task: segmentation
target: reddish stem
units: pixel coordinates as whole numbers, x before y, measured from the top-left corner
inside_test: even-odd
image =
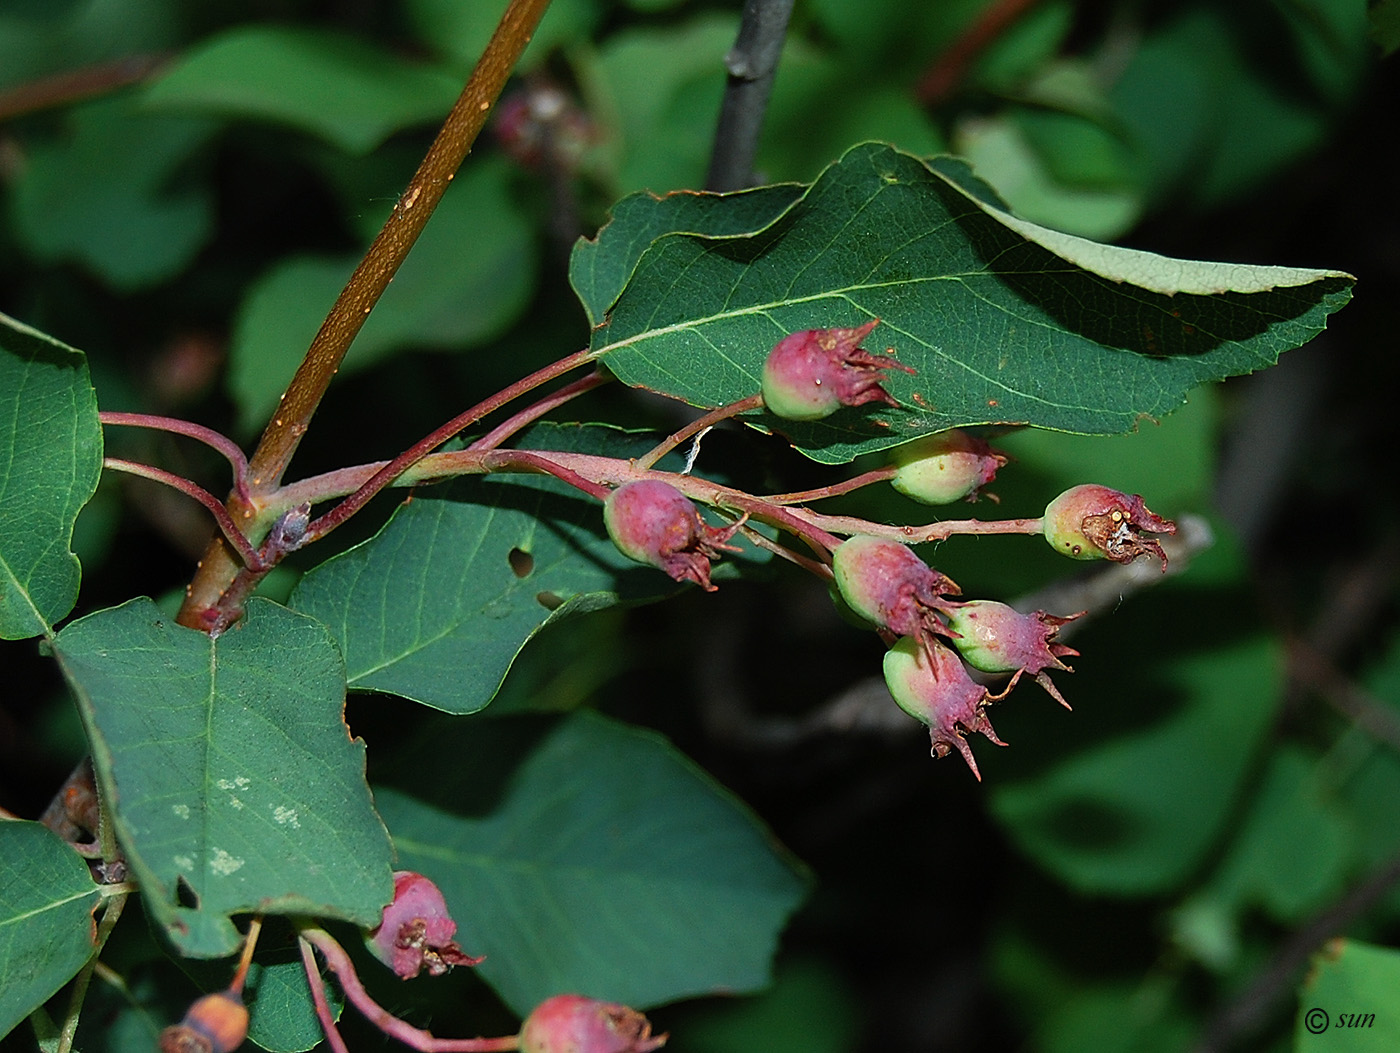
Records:
[[[336,1026],[334,1016],[325,994],[324,982],[317,965],[311,945],[303,938],[298,938],[298,944],[316,1014],[322,1030],[333,1053],[350,1053]]]
[[[923,107],[934,107],[951,95],[973,61],[1034,5],[1039,0],[995,0],[949,47],[944,50],[922,76],[916,88],[916,98]]]
[[[778,505],[803,504],[812,501],[843,495],[872,484],[889,480],[896,474],[897,468],[892,465],[867,472],[840,483],[825,487],[805,491],[765,496],[763,500]]]
[[[482,437],[469,445],[468,450],[479,451],[495,449],[503,442],[529,424],[576,397],[611,380],[611,374],[598,370],[565,386],[516,413]]]
[[[224,504],[203,488],[185,478],[158,468],[117,458],[105,457],[102,464],[106,468],[134,475],[167,485],[195,499],[205,506],[215,518],[224,537],[234,546],[246,567],[254,569],[265,569],[263,561],[246,536],[241,533],[229,514]]]
[[[763,407],[762,394],[756,394],[715,409],[696,419],[672,434],[643,456],[635,460],[637,468],[649,468],[669,452],[688,439],[721,421],[736,416],[740,413]]]
[[[256,914],[252,916],[238,965],[229,986],[229,991],[236,995],[241,995],[260,933],[262,925],[262,916]]]
[[[63,72],[24,83],[0,92],[0,122],[25,114],[109,93],[145,79],[169,59],[170,55],[158,53],[128,57]]]
[[[149,414],[103,411],[98,414],[102,425],[143,427],[191,437],[214,449],[226,458],[234,470],[235,488],[240,497],[247,499],[247,480],[248,462],[241,448],[229,438],[214,430],[188,421]]]
[[[931,524],[898,526],[874,523],[853,517],[825,515],[808,511],[808,515],[813,523],[823,526],[837,533],[850,535],[861,534],[888,538],[910,544],[925,543],[944,539],[956,535],[1026,534],[1043,534],[1043,520],[1039,518],[984,521],[978,520],[949,520]]]
[[[359,979],[352,962],[341,946],[326,931],[311,927],[300,927],[300,934],[303,944],[309,943],[322,955],[331,971],[335,973],[346,996],[367,1020],[387,1035],[423,1053],[506,1053],[519,1049],[518,1035],[490,1038],[454,1039],[438,1038],[427,1031],[416,1028],[385,1010],[370,997]],[[308,977],[314,969],[308,966]]]
[[[307,532],[308,541],[323,537],[353,515],[380,491],[391,484],[394,479],[458,433],[515,398],[591,360],[591,352],[585,349],[568,356],[525,377],[459,415],[426,436],[382,467],[345,500],[309,525]]]

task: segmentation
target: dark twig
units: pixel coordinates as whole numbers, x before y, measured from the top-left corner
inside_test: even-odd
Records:
[[[707,190],[734,191],[754,185],[754,164],[759,136],[793,5],[793,0],[746,0],[736,43],[726,56],[725,63],[729,76],[717,129],[706,185]]]
[[[1195,1048],[1195,1053],[1223,1053],[1262,1025],[1281,1000],[1291,993],[1299,974],[1312,954],[1383,898],[1400,880],[1400,856],[1385,864],[1337,901],[1321,911],[1292,935],[1252,984],[1212,1019]]]

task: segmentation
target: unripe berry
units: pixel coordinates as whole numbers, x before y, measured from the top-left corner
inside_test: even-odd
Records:
[[[838,590],[853,612],[878,626],[900,636],[947,632],[936,612],[948,606],[942,596],[959,594],[960,590],[953,581],[927,565],[906,546],[895,541],[864,535],[856,535],[839,545],[833,553],[833,573]]]
[[[761,390],[765,406],[777,416],[792,420],[817,420],[829,415],[841,406],[856,406],[876,401],[898,407],[898,402],[881,387],[886,371],[893,368],[913,374],[913,369],[898,362],[892,355],[876,356],[859,347],[860,342],[875,328],[879,320],[873,319],[860,327],[804,330],[790,334],[775,345],[764,365]]]
[[[928,504],[946,504],[963,499],[976,500],[980,488],[990,482],[1008,458],[994,450],[983,440],[960,429],[952,429],[906,443],[891,450],[892,461],[897,469],[890,483],[896,490],[915,500]]]
[[[577,995],[558,995],[540,1004],[525,1021],[519,1036],[521,1053],[648,1053],[665,1045],[668,1035],[651,1036],[651,1027],[645,1016],[621,1004],[604,1002]]]
[[[240,993],[229,990],[201,997],[192,1004],[181,1023],[164,1029],[157,1040],[160,1053],[231,1053],[242,1044],[247,1035],[249,1016]]]
[[[1054,640],[1060,627],[1080,616],[1084,612],[1066,617],[1052,616],[1043,611],[1023,614],[1005,604],[994,601],[980,600],[954,605],[947,613],[950,628],[956,635],[952,641],[965,661],[974,668],[988,673],[1030,673],[1041,686],[1066,708],[1070,708],[1044,671],[1051,668],[1071,672],[1061,659],[1079,652]]]
[[[631,559],[660,568],[676,581],[693,581],[709,592],[717,588],[710,582],[710,560],[721,556],[721,550],[738,551],[736,547],[724,544],[739,527],[713,528],[703,522],[694,504],[677,489],[660,480],[640,480],[627,483],[615,490],[605,502],[604,519],[610,537],[621,552]]]
[[[993,699],[984,686],[972,680],[957,655],[939,641],[905,636],[884,657],[884,672],[886,683],[893,698],[904,711],[929,726],[933,755],[941,759],[956,748],[977,779],[981,778],[965,735],[979,732],[997,745],[1006,745],[997,736],[985,713],[985,708]]]
[[[1172,534],[1177,530],[1174,523],[1159,517],[1146,508],[1140,496],[1126,494],[1097,484],[1085,484],[1066,490],[1046,507],[1043,524],[1044,535],[1051,546],[1073,558],[1084,560],[1105,559],[1127,564],[1143,554],[1157,556],[1165,573],[1168,558],[1157,540],[1143,536],[1143,532]]]
[[[431,880],[415,872],[402,871],[394,873],[394,898],[384,909],[380,925],[366,934],[366,944],[373,954],[403,979],[414,978],[425,968],[431,975],[441,975],[456,965],[474,965],[483,960],[465,954],[452,939],[457,927],[449,912],[442,893]]]

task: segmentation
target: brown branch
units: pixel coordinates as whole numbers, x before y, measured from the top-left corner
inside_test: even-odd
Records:
[[[954,91],[975,59],[1000,37],[1039,0],[996,0],[982,11],[982,15],[944,50],[922,76],[915,90],[918,101],[924,107],[935,107],[947,99]]]
[[[321,400],[355,336],[419,236],[486,121],[489,112],[547,8],[550,0],[512,0],[447,119],[394,209],[324,321],[289,386],[250,461],[251,503],[232,496],[227,507],[234,521],[253,521],[257,499],[276,489]],[[212,623],[208,615],[238,573],[238,562],[231,547],[220,537],[213,538],[192,581],[177,621],[199,629]]]

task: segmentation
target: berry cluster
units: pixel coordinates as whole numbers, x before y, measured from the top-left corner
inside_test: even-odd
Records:
[[[897,705],[929,727],[935,757],[957,751],[980,780],[967,737],[977,733],[1002,746],[987,716],[987,706],[1005,697],[1024,675],[1035,679],[1054,699],[1069,707],[1048,673],[1070,670],[1063,660],[1078,653],[1055,639],[1062,626],[1083,614],[1054,615],[1042,610],[1024,614],[993,600],[961,600],[960,586],[919,558],[907,544],[882,535],[875,523],[870,533],[855,533],[844,541],[821,530],[800,530],[803,540],[817,549],[820,562],[793,558],[833,580],[839,600],[876,629],[890,645],[884,664],[886,682]],[[890,354],[876,356],[858,346],[878,323],[873,319],[860,327],[800,331],[783,338],[769,355],[762,374],[761,406],[782,419],[815,420],[847,407],[899,403],[881,386],[890,368],[913,372]],[[744,518],[723,528],[707,525],[676,477],[630,481],[616,488],[606,500],[605,519],[609,534],[623,554],[711,591],[710,564],[744,526]],[[1052,500],[1041,519],[1014,521],[1015,532],[1042,534],[1054,549],[1079,560],[1105,559],[1126,564],[1144,554],[1157,558],[1165,571],[1168,559],[1155,535],[1175,532],[1175,525],[1147,510],[1141,497],[1091,484],[1074,487]],[[889,468],[878,474],[905,495],[930,505],[975,499],[1008,459],[980,438],[956,428],[894,448]],[[766,518],[761,499],[749,499],[743,513],[788,528],[797,509],[774,507]],[[964,532],[991,532],[1008,524],[968,521]],[[996,694],[983,679],[1010,677]],[[755,399],[735,403],[735,408],[753,408]]]

